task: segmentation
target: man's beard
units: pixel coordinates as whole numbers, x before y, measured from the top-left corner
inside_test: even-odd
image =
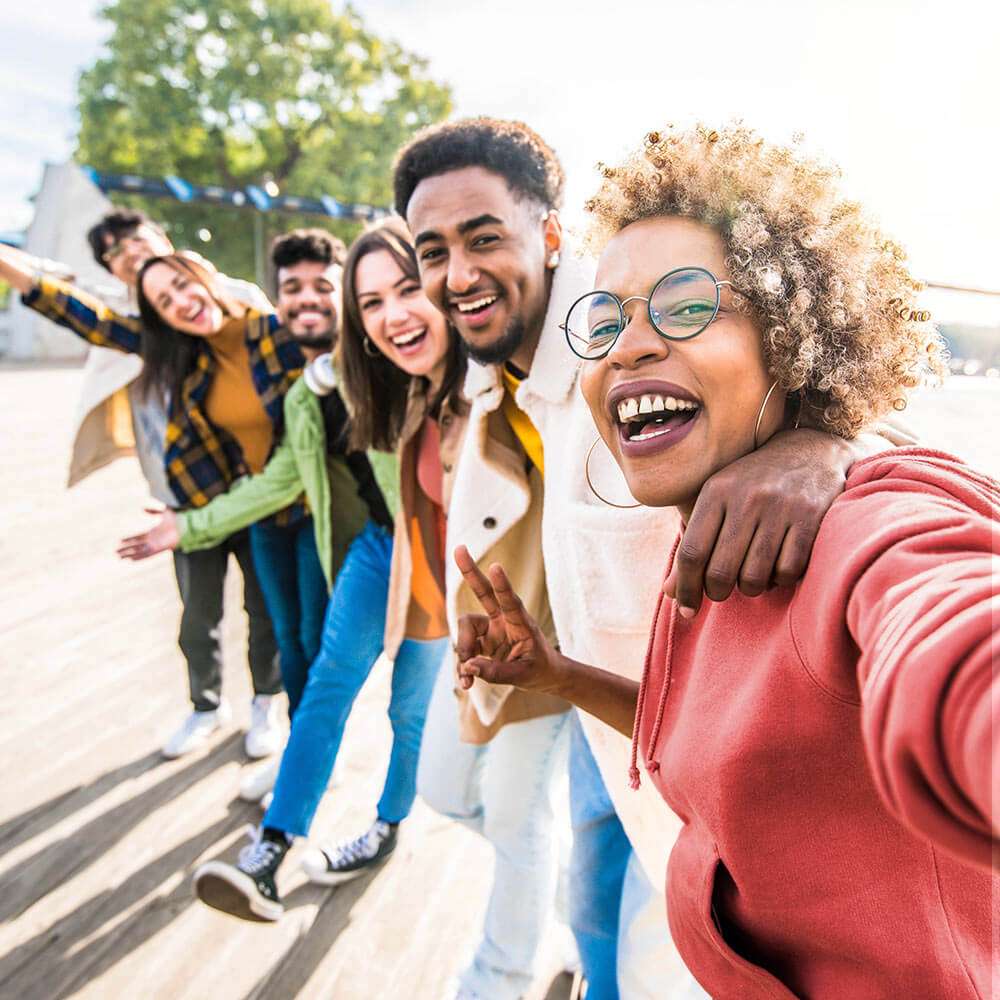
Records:
[[[311,348],[330,348],[333,343],[333,334],[328,330],[321,333],[298,334],[293,335],[296,343],[302,347]]]
[[[324,348],[328,349],[332,346],[335,333],[335,325],[336,314],[331,310],[320,310],[321,314],[327,319],[328,325],[321,329],[307,330],[303,332],[296,332],[293,327],[299,311],[287,314],[286,321],[295,340],[301,347],[316,349]]]
[[[511,318],[505,331],[496,341],[486,345],[479,346],[463,340],[468,356],[473,360],[483,365],[505,363],[516,353],[523,343],[526,333],[526,328],[520,316],[516,316]]]

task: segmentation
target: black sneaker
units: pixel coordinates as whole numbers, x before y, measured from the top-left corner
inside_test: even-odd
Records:
[[[324,849],[309,852],[303,860],[302,867],[312,882],[325,885],[334,885],[357,878],[386,858],[396,848],[398,824],[390,824],[381,820],[377,820],[368,831],[355,839],[341,844],[329,850]]]
[[[277,921],[284,911],[275,882],[276,873],[290,845],[285,839],[264,839],[262,830],[250,827],[252,843],[242,848],[236,866],[215,860],[199,866],[194,875],[195,893],[201,901],[216,909],[245,920],[258,921]]]

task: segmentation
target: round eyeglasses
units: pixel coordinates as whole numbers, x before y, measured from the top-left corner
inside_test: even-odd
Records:
[[[682,267],[670,271],[656,282],[648,297],[630,296],[623,301],[611,292],[598,290],[583,295],[573,303],[562,326],[571,350],[582,359],[595,360],[607,355],[629,322],[624,307],[633,300],[646,302],[649,321],[661,336],[669,340],[688,340],[698,335],[716,318],[720,304],[720,288],[732,282],[717,280],[711,272],[701,267]]]

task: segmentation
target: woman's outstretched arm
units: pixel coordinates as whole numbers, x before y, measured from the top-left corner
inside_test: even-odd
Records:
[[[111,348],[130,353],[139,353],[141,348],[141,325],[137,319],[117,313],[100,300],[66,282],[50,277],[37,277],[30,257],[11,248],[0,246],[0,277],[9,282],[22,296],[25,304],[50,320],[97,346]]]

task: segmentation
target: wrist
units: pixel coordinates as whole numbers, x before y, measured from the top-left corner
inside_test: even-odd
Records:
[[[840,466],[845,475],[855,461],[868,454],[868,450],[862,446],[855,440],[849,440],[820,429],[809,427],[801,427],[780,432],[784,439],[798,453],[804,456],[809,456],[811,461],[830,467]]]
[[[547,688],[546,693],[568,700],[576,675],[575,662],[557,650],[552,663],[551,681]]]

